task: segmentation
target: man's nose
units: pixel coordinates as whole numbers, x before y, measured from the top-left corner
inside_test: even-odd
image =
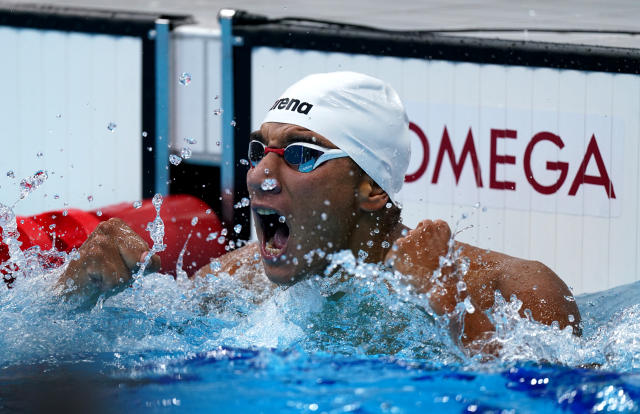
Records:
[[[278,194],[281,190],[280,177],[279,170],[283,167],[284,161],[282,157],[275,153],[267,153],[257,165],[249,170],[247,177],[247,186],[252,194]]]

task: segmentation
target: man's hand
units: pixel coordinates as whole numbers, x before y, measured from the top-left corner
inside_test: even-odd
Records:
[[[385,262],[393,261],[393,265],[394,269],[404,274],[422,277],[428,276],[439,267],[439,261],[441,256],[446,256],[448,249],[448,243],[451,237],[451,231],[447,223],[441,220],[432,221],[430,220],[422,220],[415,229],[409,231],[406,236],[400,238],[395,241],[397,249],[389,251]],[[415,287],[419,287],[417,283]]]
[[[115,217],[99,224],[84,243],[78,250],[79,258],[71,261],[59,280],[61,284],[66,285],[71,279],[77,288],[76,292],[88,294],[105,292],[130,280],[133,273],[138,270],[138,263],[143,262],[150,249],[147,243],[123,221]],[[146,272],[153,272],[160,269],[160,258],[155,254],[146,268]]]
[[[430,304],[434,311],[440,314],[451,311],[455,308],[458,278],[448,276],[454,269],[451,265],[440,269],[441,275],[437,287],[432,280],[432,273],[440,267],[440,258],[446,256],[449,248],[449,242],[451,238],[451,231],[447,223],[441,220],[424,220],[418,224],[417,228],[409,231],[407,235],[396,240],[396,250],[391,250],[387,256],[387,262],[392,261],[394,269],[403,274],[411,277],[410,282],[420,293],[431,292]]]

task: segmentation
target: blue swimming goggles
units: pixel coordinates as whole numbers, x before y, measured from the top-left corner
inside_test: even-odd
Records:
[[[253,140],[249,143],[248,158],[252,167],[255,167],[264,157],[268,152],[273,152],[283,157],[286,163],[293,168],[300,172],[307,173],[312,171],[326,161],[337,158],[345,157],[349,156],[345,152],[339,149],[329,149],[313,144],[302,142],[293,143],[283,148],[278,148],[268,147],[258,140]]]

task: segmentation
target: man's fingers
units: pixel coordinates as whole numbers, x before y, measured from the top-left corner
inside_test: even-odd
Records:
[[[100,224],[100,231],[106,234],[115,242],[122,260],[130,271],[137,269],[142,254],[149,251],[149,247],[147,243],[123,221],[117,218],[112,218]]]

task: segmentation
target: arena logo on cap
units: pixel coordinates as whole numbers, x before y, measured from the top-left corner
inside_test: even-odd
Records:
[[[314,105],[307,102],[302,102],[298,99],[294,98],[283,98],[276,100],[270,110],[270,111],[275,109],[280,110],[289,110],[293,112],[297,111],[299,113],[307,115],[313,106]]]

